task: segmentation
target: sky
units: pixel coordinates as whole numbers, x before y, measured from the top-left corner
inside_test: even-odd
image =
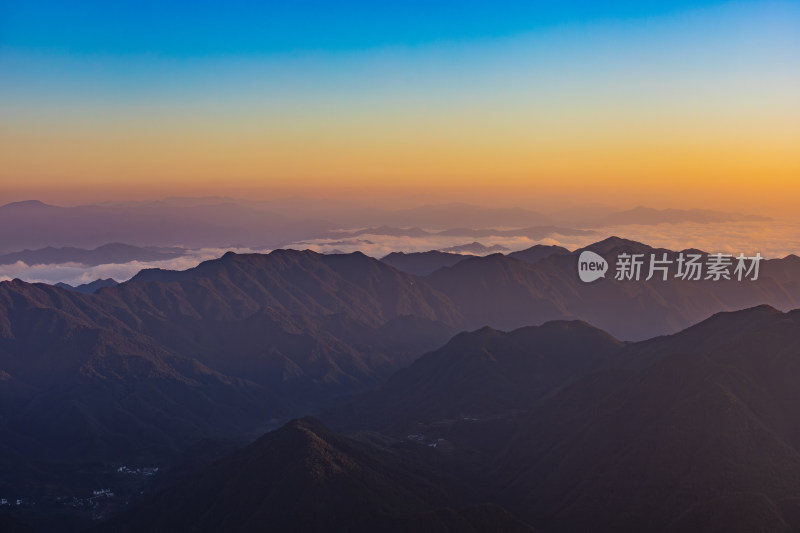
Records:
[[[366,203],[378,198],[435,198],[509,205],[597,202],[623,206],[696,207],[757,212],[793,209],[800,194],[800,2],[514,2],[510,1],[264,2],[109,2],[0,0],[0,200],[41,199],[55,203],[216,194],[253,198],[283,194],[346,197]]]

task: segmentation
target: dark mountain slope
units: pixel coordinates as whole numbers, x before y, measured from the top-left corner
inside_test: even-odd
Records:
[[[139,458],[155,465],[196,440],[224,435],[238,438],[263,432],[289,416],[316,410],[339,395],[358,393],[378,384],[394,370],[422,353],[446,342],[453,327],[426,317],[448,316],[449,302],[422,282],[362,255],[329,257],[311,253],[291,252],[259,256],[227,256],[186,272],[145,271],[137,279],[90,295],[18,281],[0,283],[0,424],[6,457],[16,457],[4,479],[36,479],[34,463],[44,461],[126,462]],[[42,468],[45,477],[53,468]]]
[[[505,333],[486,328],[454,337],[444,348],[426,355],[378,389],[331,413],[330,419],[350,420],[350,427],[377,426],[396,433],[417,422],[439,431],[443,438],[426,447],[415,435],[402,445],[369,434],[348,438],[335,435],[312,421],[298,421],[268,435],[244,451],[218,463],[105,526],[144,531],[198,526],[238,531],[266,523],[314,531],[321,523],[296,517],[294,513],[323,518],[330,531],[386,530],[417,531],[477,531],[476,512],[487,530],[505,531],[522,525],[494,506],[456,512],[443,509],[481,501],[499,502],[544,532],[665,531],[793,531],[800,513],[800,397],[796,384],[800,371],[800,311],[785,313],[763,306],[733,313],[722,313],[677,334],[626,345],[581,322],[555,322]],[[457,417],[478,411],[478,419],[441,426],[441,419]]]
[[[460,314],[447,299],[420,280],[358,253],[346,255],[327,255],[286,250],[264,255],[228,255],[184,272],[145,270],[128,282],[102,292],[101,300],[114,306],[116,315],[133,329],[144,332],[172,350],[195,357],[211,367],[264,385],[294,404],[300,413],[313,408],[311,402],[368,389],[420,354],[447,341]]]
[[[632,359],[644,356],[652,362],[639,370],[639,365],[586,376],[564,389],[528,415],[500,461],[497,475],[504,480],[508,497],[545,531],[661,531],[672,523],[675,531],[701,531],[730,526],[735,515],[739,532],[748,524],[781,524],[784,519],[781,503],[800,494],[800,394],[795,384],[800,373],[800,312],[782,313],[764,307],[718,316],[679,334],[629,346],[623,355]]]
[[[412,361],[422,352],[446,342],[453,330],[443,324],[413,317],[399,317],[377,328],[359,322],[342,313],[327,316],[299,315],[283,315],[271,309],[264,309],[247,318],[236,322],[198,321],[187,324],[180,330],[172,328],[170,336],[178,332],[182,335],[175,345],[184,353],[190,353],[199,361],[226,374],[247,379],[266,387],[297,412],[314,411],[322,403],[338,396],[364,391],[381,383],[397,368]]]
[[[538,327],[528,327],[505,333],[487,327],[474,332],[459,334],[443,347],[420,358],[409,367],[398,372],[380,389],[366,394],[326,415],[325,420],[342,427],[381,427],[400,432],[413,430],[417,425],[449,419],[497,416],[529,409],[544,397],[581,376],[601,368],[624,345],[607,334],[582,322],[550,322]]]
[[[557,289],[533,265],[499,254],[494,254],[484,257],[476,257],[464,260],[452,267],[441,269],[423,279],[448,296],[463,313],[465,327],[472,329],[488,325],[502,329],[510,329],[570,316]]]
[[[173,451],[202,435],[233,430],[247,424],[254,430],[266,427],[267,413],[281,412],[280,404],[268,392],[252,383],[227,377],[190,358],[161,347],[151,338],[129,329],[96,304],[94,298],[44,285],[31,285],[20,282],[0,283],[0,366],[4,374],[0,384],[0,416],[5,427],[4,444],[16,453],[37,460],[93,459],[98,460]]]
[[[788,531],[800,524],[800,391],[800,311],[783,313],[765,305],[737,312],[721,313],[679,333],[627,345],[580,322],[556,322],[506,333],[487,328],[454,337],[446,346],[419,359],[412,366],[395,374],[386,385],[328,413],[325,419],[342,428],[374,428],[435,444],[440,453],[487,469],[486,487],[502,487],[495,499],[547,532],[605,531]]]
[[[206,468],[144,502],[137,508],[114,519],[100,527],[98,531],[155,531],[194,532],[219,531],[240,532],[269,530],[290,532],[341,531],[452,531],[533,531],[500,508],[489,506],[470,509],[462,513],[441,508],[453,503],[454,482],[430,461],[435,454],[424,447],[409,445],[381,448],[334,434],[314,419],[294,420],[282,428],[266,435],[241,451]]]
[[[207,318],[222,320],[241,319],[264,307],[269,307],[285,313],[319,315],[346,312],[365,323],[376,325],[401,315],[410,315],[451,323],[458,322],[458,313],[447,299],[413,276],[403,273],[358,252],[344,255],[324,255],[309,251],[277,250],[269,254],[238,255],[229,252],[219,259],[205,262],[193,269],[179,272],[154,269],[144,270],[131,280],[104,294],[105,299],[116,299],[144,316]]]

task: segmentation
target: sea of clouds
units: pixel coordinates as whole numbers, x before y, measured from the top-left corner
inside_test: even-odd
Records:
[[[228,251],[239,253],[257,253],[249,248],[203,248],[188,251],[185,255],[172,259],[150,262],[137,261],[90,266],[74,263],[28,265],[21,261],[10,265],[0,265],[0,281],[4,281],[18,278],[28,282],[38,282],[52,284],[62,282],[75,286],[91,282],[100,279],[112,278],[120,282],[128,280],[140,271],[149,268],[158,268],[172,270],[185,270],[196,266],[203,261],[214,259],[219,257]]]
[[[737,223],[650,225],[632,225],[604,228],[596,235],[584,236],[555,236],[535,241],[525,237],[481,237],[478,242],[487,246],[500,245],[512,251],[524,249],[537,244],[558,245],[574,250],[613,235],[660,247],[676,250],[694,248],[711,253],[753,254],[758,251],[766,258],[784,257],[790,254],[800,255],[800,223],[771,222],[767,223]],[[42,265],[30,265],[20,262],[10,265],[0,265],[0,281],[17,278],[30,282],[56,283],[61,282],[78,285],[101,279],[112,278],[120,282],[128,280],[142,269],[153,268],[184,270],[197,266],[200,262],[217,258],[229,250],[238,253],[266,253],[248,248],[203,248],[190,250],[184,255],[177,258],[152,262],[135,261],[122,264],[108,264],[89,266],[73,263]],[[472,242],[472,238],[430,235],[423,237],[401,237],[363,234],[351,239],[316,239],[289,244],[287,248],[308,249],[323,253],[360,251],[373,257],[380,258],[394,251],[413,252],[442,249]]]

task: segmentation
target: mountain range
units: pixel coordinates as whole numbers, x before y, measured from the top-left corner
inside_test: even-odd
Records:
[[[17,475],[5,477],[5,481],[36,477],[42,462],[103,461],[126,462],[165,458],[198,439],[228,435],[255,435],[294,414],[306,413],[338,396],[365,390],[380,383],[394,370],[448,339],[458,318],[452,306],[425,283],[360,254],[326,256],[309,252],[279,251],[267,256],[230,254],[185,272],[146,270],[128,282],[87,295],[42,284],[29,284],[18,280],[0,283],[0,390],[3,399],[0,416],[4,437],[0,454]]]
[[[508,251],[509,249],[501,245],[495,245],[487,246],[475,241],[475,242],[459,245],[452,246],[444,249],[441,251],[456,253],[464,253],[478,255]]]
[[[677,334],[626,344],[583,322],[555,322],[505,333],[487,328],[458,335],[442,348],[423,357],[381,387],[322,417],[340,431],[336,433],[315,419],[294,420],[242,450],[203,467],[101,526],[99,531],[208,531],[223,527],[231,531],[253,531],[268,522],[281,531],[322,530],[351,531],[575,531],[708,532],[795,531],[798,527],[800,439],[796,377],[800,371],[800,311],[783,313],[766,305],[731,313],[721,313]]]
[[[640,281],[618,280],[609,275],[592,283],[583,283],[577,278],[578,258],[583,250],[593,250],[613,265],[620,253],[667,256],[668,260],[677,261],[677,252],[657,248],[615,237],[611,237],[568,254],[554,254],[531,264],[500,254],[470,258],[447,268],[440,269],[425,277],[426,281],[449,298],[463,314],[462,328],[472,329],[487,325],[501,329],[511,329],[561,318],[577,318],[595,325],[624,340],[637,340],[680,330],[723,310],[734,310],[765,303],[782,310],[788,310],[800,306],[800,258],[795,256],[761,261],[759,280],[687,281],[670,277],[665,281],[658,277],[645,282],[646,270]]]
[[[251,440],[299,416],[316,413],[333,431],[313,420],[294,421],[233,456],[206,463],[175,482],[180,490],[164,488],[132,515],[119,514],[117,527],[139,530],[145,522],[164,528],[189,508],[210,510],[199,524],[219,524],[234,508],[241,519],[231,530],[249,531],[263,517],[292,524],[304,515],[354,516],[346,495],[368,507],[387,505],[376,515],[366,514],[355,531],[395,524],[440,530],[488,530],[487,522],[540,531],[702,530],[703,524],[734,531],[765,515],[776,524],[793,524],[800,429],[796,428],[797,312],[782,312],[800,306],[800,259],[794,256],[763,262],[759,281],[617,281],[610,277],[586,284],[577,279],[577,255],[554,247],[512,256],[467,257],[418,277],[360,253],[324,255],[309,251],[277,250],[269,254],[228,254],[183,272],[147,268],[129,281],[88,294],[16,280],[0,283],[0,495],[15,492],[50,503],[104,482],[119,464],[172,465],[186,449],[207,439]],[[318,494],[294,508],[274,508],[273,489],[248,472],[273,472],[280,467],[298,482],[287,494]],[[676,253],[612,237],[587,248],[611,260],[620,253]],[[240,492],[216,493],[238,479],[246,480]],[[433,487],[438,496],[414,496],[421,487]]]
[[[441,349],[426,355],[379,387],[323,417],[340,429],[377,428],[399,437],[409,431],[472,463],[483,463],[487,487],[500,487],[486,496],[544,531],[787,531],[798,529],[800,434],[796,378],[800,373],[800,310],[784,314],[766,305],[731,313],[721,313],[679,333],[636,343],[622,343],[583,322],[555,322],[505,333],[486,328],[457,336]]]
[[[70,207],[54,206],[38,201],[17,202],[0,206],[0,241],[3,254],[18,250],[62,246],[92,249],[110,242],[122,242],[141,247],[173,247],[177,245],[187,248],[228,247],[240,242],[247,246],[264,246],[271,247],[321,234],[329,227],[328,223],[279,215],[231,201],[221,200],[216,202],[142,203],[129,203],[109,205],[82,205]]]
[[[12,264],[20,261],[28,265],[77,263],[89,266],[94,266],[103,264],[124,263],[133,261],[150,262],[172,259],[184,255],[186,251],[182,248],[176,247],[140,247],[117,243],[109,243],[90,250],[86,249],[71,247],[56,248],[50,247],[34,250],[28,250],[0,255],[0,265]]]
[[[381,261],[399,270],[419,276],[426,276],[444,267],[451,267],[465,259],[473,257],[473,254],[457,253],[453,252],[432,250],[433,251],[408,253],[400,252],[393,252],[382,258]],[[540,245],[535,245],[529,248],[506,254],[510,257],[527,263],[534,264],[540,260],[555,254],[568,254],[569,250],[560,246]]]

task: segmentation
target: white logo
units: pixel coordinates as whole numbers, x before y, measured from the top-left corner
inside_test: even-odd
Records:
[[[596,253],[588,250],[582,252],[580,255],[578,265],[578,271],[580,279],[584,282],[591,282],[603,277],[604,277],[608,269],[608,264],[604,258]]]

